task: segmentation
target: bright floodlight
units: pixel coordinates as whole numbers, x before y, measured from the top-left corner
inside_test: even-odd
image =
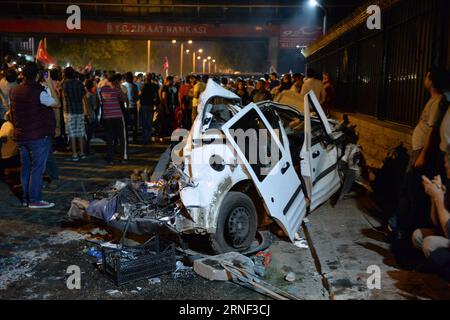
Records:
[[[188,49],[187,48],[186,53],[189,53],[191,51]]]
[[[172,42],[174,45],[177,41],[176,40],[172,40]]]
[[[190,40],[189,39],[188,44],[192,44],[193,42],[194,41]]]
[[[201,58],[201,56],[198,56],[197,59],[200,60]]]
[[[319,3],[315,0],[309,0],[309,5],[313,7],[315,7],[319,5]]]
[[[211,60],[211,56],[208,56],[207,59],[210,60]]]
[[[203,52],[203,49],[199,49],[198,52],[201,53]]]
[[[217,61],[214,59],[211,61],[214,63]]]

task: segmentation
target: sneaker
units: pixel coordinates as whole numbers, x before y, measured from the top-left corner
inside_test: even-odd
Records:
[[[77,162],[81,159],[77,156],[73,156],[69,158],[64,159],[67,161]]]
[[[84,154],[83,154],[79,156],[79,159],[82,160],[86,159],[88,157]]]
[[[32,203],[30,203],[28,207],[31,209],[45,209],[54,207],[55,205],[54,203],[50,203],[46,201],[42,200],[40,202]]]

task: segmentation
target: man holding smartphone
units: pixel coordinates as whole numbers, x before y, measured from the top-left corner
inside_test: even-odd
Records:
[[[425,192],[430,198],[432,202],[431,217],[433,228],[424,228],[416,230],[413,234],[412,240],[415,247],[423,251],[424,255],[431,263],[438,273],[450,280],[450,215],[449,211],[450,205],[450,199],[447,187],[443,185],[441,176],[437,176],[432,180],[428,179],[425,175],[422,179]],[[446,153],[445,160],[446,178],[450,178],[450,154]]]
[[[21,178],[23,193],[22,204],[32,209],[42,209],[54,207],[54,203],[47,202],[42,199],[42,178],[46,167],[46,163],[52,139],[55,133],[55,120],[53,111],[51,107],[57,104],[57,95],[52,86],[50,76],[46,76],[47,89],[38,83],[39,75],[37,63],[32,62],[28,62],[24,68],[23,73],[25,80],[11,91],[11,111],[14,128],[14,138],[19,146],[21,162]]]

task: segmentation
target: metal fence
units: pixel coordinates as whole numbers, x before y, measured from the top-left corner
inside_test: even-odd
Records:
[[[356,112],[374,116],[381,120],[386,120],[414,127],[420,115],[427,97],[423,85],[423,81],[429,68],[433,65],[448,65],[450,24],[448,17],[450,12],[448,0],[404,0],[382,13],[383,25],[380,31],[368,30],[365,25],[346,33],[317,52],[308,57],[307,65],[316,69],[329,72],[337,90],[337,107],[343,111]]]

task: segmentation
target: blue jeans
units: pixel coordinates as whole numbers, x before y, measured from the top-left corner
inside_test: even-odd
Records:
[[[20,152],[21,164],[21,181],[23,192],[23,202],[36,203],[42,200],[42,196],[41,194],[43,174],[46,168],[46,164],[51,144],[51,140],[50,136],[45,138],[27,141],[22,141],[18,142]]]

